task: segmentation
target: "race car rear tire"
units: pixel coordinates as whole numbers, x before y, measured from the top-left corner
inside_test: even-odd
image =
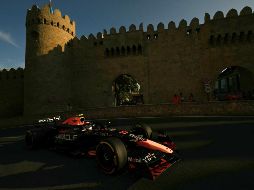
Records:
[[[144,138],[150,139],[152,136],[152,131],[151,127],[145,124],[137,124],[134,128],[134,129],[138,136],[139,135],[143,135]]]
[[[104,173],[109,174],[114,174],[120,170],[123,169],[127,162],[127,151],[125,146],[121,140],[117,138],[112,137],[104,140],[99,143],[96,148],[96,159],[99,166],[103,171]]]

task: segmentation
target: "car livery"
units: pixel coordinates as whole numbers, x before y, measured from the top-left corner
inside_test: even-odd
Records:
[[[105,174],[114,174],[121,171],[127,167],[131,172],[133,171],[140,174],[144,177],[154,179],[180,159],[176,151],[176,145],[170,138],[168,135],[154,133],[149,126],[140,124],[134,125],[132,129],[128,130],[116,127],[112,127],[110,123],[102,124],[94,120],[87,120],[82,116],[74,116],[62,121],[57,117],[46,119],[42,119],[26,132],[26,145],[31,149],[46,147],[70,153],[74,155],[82,155],[96,158],[99,167]]]

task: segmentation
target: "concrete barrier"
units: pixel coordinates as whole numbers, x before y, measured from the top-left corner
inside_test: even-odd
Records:
[[[174,118],[178,118],[177,121],[182,120],[183,116],[196,116],[199,118],[198,116],[230,116],[230,118],[236,116],[254,116],[254,101],[230,101],[226,102],[216,102],[196,103],[198,102],[190,103],[182,103],[178,105],[169,104],[147,105],[128,106],[110,107],[95,108],[85,109],[78,109],[72,112],[61,112],[42,115],[34,115],[14,117],[4,118],[0,118],[0,128],[16,127],[22,125],[31,124],[38,119],[60,115],[64,118],[82,113],[83,113],[86,118],[91,119],[121,118],[151,117],[163,117],[167,118],[170,117]]]
[[[80,109],[75,111],[69,114],[76,114],[81,113],[85,114],[89,118],[105,118],[128,117],[159,117],[182,116],[254,116],[254,101],[237,101],[219,102],[215,102],[197,103],[182,103],[177,105],[169,104],[147,105],[128,106],[110,107],[97,108],[85,109]]]

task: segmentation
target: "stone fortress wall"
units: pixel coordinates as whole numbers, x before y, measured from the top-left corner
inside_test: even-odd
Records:
[[[68,95],[70,79],[68,78],[69,70],[64,62],[65,57],[64,52],[65,44],[69,41],[74,38],[76,32],[75,29],[75,22],[70,19],[68,15],[62,16],[61,12],[57,9],[51,14],[49,5],[45,5],[41,9],[34,5],[32,9],[27,11],[26,24],[26,55],[24,97],[24,109],[26,113],[35,113],[39,110],[42,112],[48,112],[58,108],[64,102],[68,102]]]
[[[180,91],[187,96],[191,91],[196,99],[201,101],[206,99],[206,95],[204,91],[203,80],[210,80],[214,83],[219,74],[224,68],[232,66],[240,66],[254,72],[254,68],[253,64],[254,58],[251,52],[253,49],[253,42],[254,16],[251,8],[245,7],[238,16],[237,10],[231,9],[224,18],[222,11],[217,12],[212,19],[206,13],[204,24],[199,24],[199,20],[195,17],[188,26],[186,21],[182,19],[177,28],[174,22],[170,22],[167,29],[163,23],[159,23],[156,30],[152,25],[148,25],[146,32],[141,24],[138,28],[132,24],[127,31],[125,27],[120,27],[118,33],[115,28],[111,28],[108,34],[105,30],[103,34],[99,33],[95,36],[91,34],[88,38],[83,36],[79,39],[75,38],[70,42],[67,51],[73,55],[68,61],[72,66],[72,70],[74,74],[72,79],[76,86],[72,86],[72,103],[77,107],[103,107],[112,106],[113,102],[112,82],[121,74],[129,74],[135,78],[141,85],[141,90],[144,95],[145,103],[152,104],[167,103],[171,101],[172,96]],[[85,86],[83,88],[77,88],[77,86]]]
[[[62,17],[61,12],[57,9],[50,13],[50,7],[47,5],[40,9],[34,5],[27,13],[26,26],[27,30],[26,39],[26,62],[24,84],[24,114],[39,114],[65,111],[68,104],[72,106],[73,110],[95,107],[108,107],[114,105],[114,94],[112,87],[114,81],[119,75],[128,74],[135,78],[141,86],[141,92],[144,96],[144,104],[158,104],[170,102],[174,94],[181,92],[186,96],[193,92],[196,101],[206,101],[206,94],[204,90],[203,81],[210,80],[213,86],[219,74],[224,68],[232,66],[241,66],[254,74],[254,33],[254,14],[250,7],[243,8],[239,13],[233,8],[225,15],[220,10],[211,18],[206,12],[204,23],[200,24],[197,18],[192,19],[189,25],[183,19],[178,26],[172,21],[166,26],[162,23],[158,24],[157,28],[150,24],[144,29],[143,25],[138,26],[132,25],[127,29],[123,26],[118,31],[114,28],[95,35],[91,34],[87,37],[83,36],[79,39],[75,36],[75,23],[67,16]],[[249,83],[253,82],[254,78],[250,78]]]
[[[16,69],[11,69],[8,71],[5,69],[1,71],[0,72],[0,89],[1,87],[0,94],[0,116],[5,117],[11,116],[14,115],[20,115],[23,113],[24,97],[24,70],[20,68]]]

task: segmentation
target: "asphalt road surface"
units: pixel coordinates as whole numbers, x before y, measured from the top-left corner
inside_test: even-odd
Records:
[[[43,150],[31,151],[25,148],[24,137],[25,131],[30,127],[20,127],[6,128],[2,127],[0,130],[0,190],[40,190],[85,189],[100,190],[98,189],[141,190],[169,190],[181,189],[210,190],[215,189],[248,190],[254,188],[254,118],[212,118],[208,122],[206,118],[186,119],[176,119],[178,120],[155,118],[139,119],[150,125],[153,130],[161,130],[166,132],[173,137],[181,153],[182,160],[171,167],[154,181],[138,177],[126,171],[116,176],[108,176],[103,174],[98,168],[94,159],[82,158],[76,158],[52,151],[48,150]],[[113,120],[113,124],[122,125],[129,125],[134,120],[123,119]]]

